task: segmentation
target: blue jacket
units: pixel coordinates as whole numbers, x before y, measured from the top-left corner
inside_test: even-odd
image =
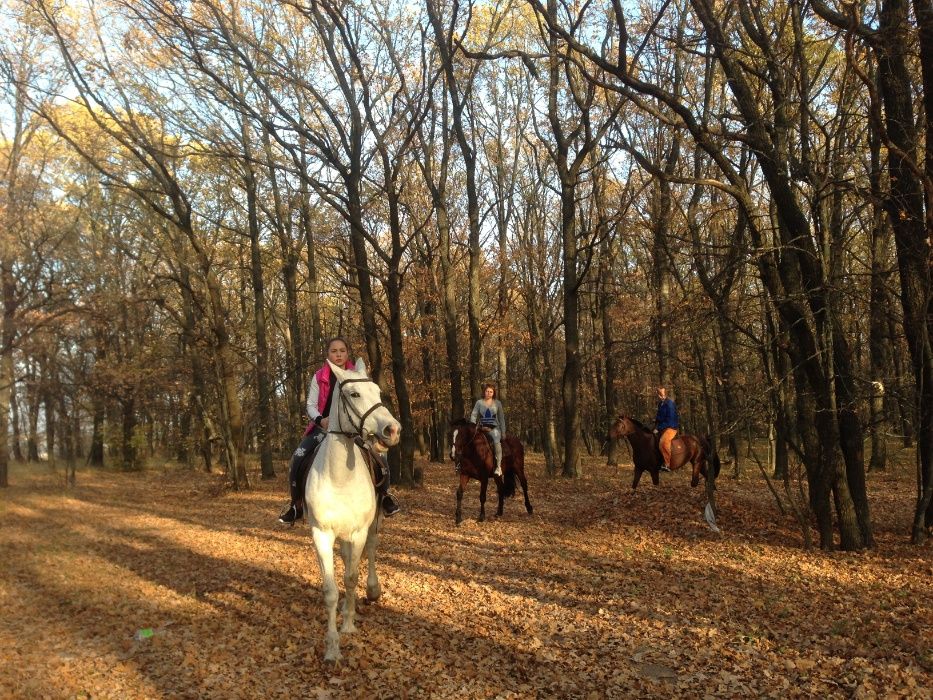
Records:
[[[655,422],[656,429],[660,432],[668,428],[679,429],[679,420],[675,404],[672,399],[667,398],[659,402]]]

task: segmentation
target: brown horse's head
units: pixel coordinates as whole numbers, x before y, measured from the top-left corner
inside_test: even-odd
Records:
[[[451,423],[451,435],[450,439],[451,449],[451,459],[459,466],[465,452],[470,451],[477,432],[477,428],[475,424],[465,419],[461,418],[456,420]]]
[[[628,417],[620,414],[612,423],[609,428],[608,437],[612,440],[616,440],[621,438],[634,432],[634,426]]]

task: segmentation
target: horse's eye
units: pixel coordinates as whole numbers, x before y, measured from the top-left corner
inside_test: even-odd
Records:
[[[354,391],[350,394],[352,398],[359,398],[360,396],[360,394],[359,393]]]

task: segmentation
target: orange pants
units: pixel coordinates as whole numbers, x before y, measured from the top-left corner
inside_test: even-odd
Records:
[[[670,467],[671,455],[671,446],[672,440],[677,436],[677,430],[672,428],[668,428],[664,430],[659,439],[659,447],[665,466]]]

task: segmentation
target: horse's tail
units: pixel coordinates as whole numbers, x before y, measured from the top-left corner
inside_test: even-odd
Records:
[[[709,456],[707,460],[711,466],[714,479],[718,478],[721,470],[721,461],[718,452],[714,452],[712,449],[712,442],[709,434],[703,435],[704,448]]]
[[[509,464],[508,467],[503,469],[503,498],[509,498],[514,496],[516,492],[516,473],[513,465]]]

